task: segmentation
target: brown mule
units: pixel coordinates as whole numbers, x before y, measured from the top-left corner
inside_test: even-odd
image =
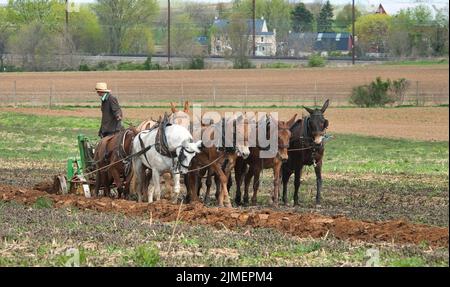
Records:
[[[116,162],[116,163],[103,170],[98,171],[96,175],[96,180],[94,196],[98,196],[99,190],[103,187],[105,196],[110,196],[110,191],[112,183],[117,187],[119,198],[127,198],[129,194],[131,178],[132,174],[131,169],[131,159],[124,161],[123,160],[131,154],[131,147],[133,139],[137,133],[137,131],[134,127],[130,127],[115,134],[104,138],[100,141],[95,151],[94,158],[97,164],[96,169],[102,168],[112,163]]]
[[[232,146],[226,147],[223,141],[225,138],[225,128],[222,128],[222,140],[221,145],[214,145],[210,147],[203,147],[202,152],[196,155],[191,162],[190,170],[198,170],[190,173],[186,176],[185,182],[188,190],[187,202],[194,201],[199,201],[199,194],[201,186],[201,180],[207,172],[207,190],[205,196],[205,201],[208,202],[211,183],[211,177],[214,176],[216,181],[216,198],[219,206],[232,207],[228,192],[229,186],[229,180],[231,172],[235,165],[237,158],[241,156],[247,157],[249,155],[248,140],[248,121],[242,116],[235,119],[223,119],[222,125],[225,127],[225,122],[232,123],[234,128],[233,134],[233,141]],[[214,125],[202,127],[202,135],[207,133],[212,140],[216,132]],[[238,133],[243,141],[241,144],[235,141]]]
[[[260,154],[264,147],[261,147],[258,142],[257,147],[250,148],[250,156],[246,159],[238,158],[235,168],[236,192],[235,201],[237,205],[241,205],[241,186],[243,178],[244,180],[244,196],[243,201],[244,205],[249,205],[249,186],[253,177],[253,188],[252,205],[256,205],[257,201],[257,194],[259,187],[261,170],[271,168],[273,171],[274,181],[272,196],[272,204],[276,206],[278,205],[278,199],[280,183],[280,176],[282,163],[288,159],[288,153],[289,141],[291,136],[290,127],[295,123],[296,113],[290,120],[277,122],[273,119],[269,119],[276,122],[275,123],[278,127],[278,150],[276,156],[269,158],[261,158]]]

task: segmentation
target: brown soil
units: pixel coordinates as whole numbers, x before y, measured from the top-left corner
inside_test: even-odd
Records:
[[[338,133],[355,134],[393,138],[400,138],[431,141],[449,141],[449,109],[446,107],[438,107],[405,108],[391,109],[367,108],[362,109],[358,108],[346,109],[348,108],[336,108],[330,107],[326,113],[326,117],[330,120],[329,133]],[[52,110],[40,108],[0,108],[0,111],[6,111],[40,115],[59,116],[94,117],[100,117],[100,110],[89,108],[81,108],[70,110]],[[137,122],[151,117],[156,118],[169,110],[169,108],[165,109],[124,108],[125,118],[132,119]],[[301,116],[303,111],[300,109],[288,109],[264,108],[257,111],[278,111],[281,118],[285,120],[289,118],[296,113]],[[225,109],[228,111],[237,111],[241,109]],[[225,110],[219,110],[222,114]],[[202,111],[207,111],[207,108]]]
[[[365,84],[379,76],[392,79],[405,78],[414,83],[419,81],[423,90],[428,91],[440,88],[447,92],[448,86],[448,65],[418,66],[406,66],[370,65],[365,66],[311,69],[271,69],[239,70],[161,71],[138,71],[62,72],[16,73],[5,73],[0,79],[0,84],[5,90],[12,87],[13,81],[16,81],[16,87],[18,91],[26,91],[33,92],[39,90],[44,90],[48,93],[48,89],[53,82],[54,91],[77,91],[82,98],[87,92],[96,97],[93,93],[96,81],[106,81],[112,90],[118,89],[117,93],[125,95],[127,91],[141,89],[143,93],[148,89],[157,89],[163,86],[167,88],[173,87],[176,92],[172,95],[178,95],[180,91],[180,85],[183,81],[187,93],[190,85],[203,86],[206,93],[211,94],[210,85],[214,82],[220,87],[224,85],[227,90],[243,86],[247,83],[249,87],[259,87],[258,91],[272,90],[283,86],[302,85],[306,87],[314,87],[316,83],[318,91],[328,88],[335,92],[346,91],[359,84]],[[201,90],[196,94],[203,94]],[[297,94],[302,92],[297,90]]]
[[[181,213],[179,205],[171,204],[164,200],[152,204],[140,203],[122,200],[114,200],[109,198],[89,199],[74,195],[57,195],[35,190],[3,185],[0,189],[0,199],[6,201],[15,201],[27,204],[32,204],[40,197],[46,197],[51,199],[57,208],[73,206],[82,209],[88,209],[103,212],[116,212],[138,216],[150,216],[152,220],[169,221],[179,220],[194,224],[205,224],[220,228],[227,228],[231,229],[239,227],[264,228],[272,228],[295,236],[319,238],[329,236],[344,240],[358,240],[366,242],[386,242],[400,244],[418,244],[426,242],[435,247],[444,247],[449,245],[449,233],[448,228],[414,224],[404,221],[393,221],[377,222],[352,220],[342,216],[331,217],[313,213],[300,213],[275,211],[267,209],[259,210],[242,210],[230,208],[208,208],[200,203],[181,205]]]

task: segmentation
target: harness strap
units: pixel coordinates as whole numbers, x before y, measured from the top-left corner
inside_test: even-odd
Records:
[[[150,166],[150,164],[146,154],[147,151],[150,150],[153,146],[154,145],[150,145],[146,147],[145,146],[141,137],[141,135],[140,133],[138,137],[139,139],[139,140],[142,150],[135,154],[137,156],[138,156],[143,154],[146,160],[148,165]]]

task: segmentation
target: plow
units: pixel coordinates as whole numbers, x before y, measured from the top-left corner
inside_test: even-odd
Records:
[[[60,174],[54,177],[53,190],[58,194],[65,194],[69,193],[83,195],[88,198],[91,197],[91,191],[95,186],[95,173],[91,173],[95,170],[96,166],[94,158],[94,148],[98,143],[92,144],[89,138],[83,134],[79,134],[77,137],[78,152],[79,152],[78,156],[68,158],[66,165],[66,174]]]

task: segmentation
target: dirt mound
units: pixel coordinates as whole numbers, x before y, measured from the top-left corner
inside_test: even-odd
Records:
[[[56,207],[64,207],[73,206],[83,209],[95,210],[102,212],[118,212],[130,215],[145,215],[161,221],[173,221],[178,220],[195,224],[207,224],[220,228],[253,227],[272,228],[295,236],[304,237],[310,236],[315,238],[327,236],[333,236],[339,239],[348,240],[359,240],[367,242],[391,242],[401,244],[416,244],[427,242],[432,246],[449,246],[449,232],[447,228],[408,223],[404,221],[396,221],[376,222],[352,220],[342,216],[329,217],[314,213],[302,214],[298,213],[274,211],[269,209],[257,210],[242,210],[230,208],[209,208],[200,203],[182,205],[179,219],[178,217],[180,205],[175,205],[164,200],[151,204],[122,200],[115,200],[108,198],[89,199],[74,195],[59,195],[49,194],[41,191],[7,186],[0,186],[0,199],[6,201],[15,201],[27,204],[32,204],[40,197],[46,197],[51,199]]]

